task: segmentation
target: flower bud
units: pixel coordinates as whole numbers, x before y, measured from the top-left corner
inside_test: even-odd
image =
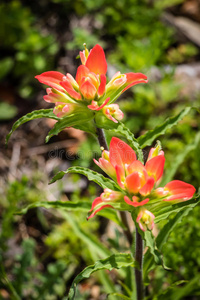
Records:
[[[117,119],[118,120],[124,119],[123,118],[124,114],[123,113],[119,108],[120,107],[116,104],[111,104],[109,105],[104,107],[103,110],[103,114],[109,119],[116,123],[118,123]]]
[[[152,230],[154,226],[154,220],[155,216],[149,211],[145,209],[141,209],[137,217],[136,221],[139,225],[139,227],[140,227],[142,231],[146,231],[147,229]]]

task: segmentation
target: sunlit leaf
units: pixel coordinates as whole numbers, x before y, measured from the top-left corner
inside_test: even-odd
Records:
[[[84,175],[89,179],[87,180],[93,181],[99,185],[104,189],[107,188],[113,190],[119,190],[120,188],[114,181],[108,178],[106,178],[101,174],[87,168],[81,167],[70,167],[65,171],[61,171],[56,174],[52,179],[49,184],[53,183],[58,180],[62,179],[65,174],[70,173],[76,173]]]
[[[175,158],[171,163],[171,164],[167,170],[166,169],[165,175],[162,180],[160,184],[160,186],[164,186],[165,185],[170,181],[172,180],[175,174],[179,167],[184,161],[185,157],[192,151],[196,149],[199,145],[200,141],[200,132],[198,133],[197,133],[194,141],[190,144],[186,146],[185,147],[181,153],[175,156]]]
[[[64,117],[58,121],[50,131],[47,136],[46,138],[46,142],[48,142],[52,136],[56,135],[66,128],[69,127],[76,125],[81,125],[86,123],[92,119],[93,117],[93,112],[92,112],[84,110],[83,111],[79,111],[75,113],[68,116]]]
[[[129,266],[136,267],[136,265],[131,255],[123,253],[124,254],[115,254],[108,257],[108,258],[96,261],[95,264],[87,267],[80,273],[75,278],[73,282],[68,295],[68,299],[71,300],[75,299],[75,295],[77,284],[82,280],[86,278],[89,278],[91,274],[99,270],[101,270],[106,269],[110,271],[113,269],[118,269]]]
[[[170,212],[166,213],[165,218],[166,220],[172,213],[176,213],[174,217],[169,220],[159,233],[156,239],[156,245],[160,252],[161,251],[163,246],[166,242],[170,234],[179,222],[181,222],[182,218],[188,215],[189,212],[197,205],[200,200],[200,196],[198,198],[175,205],[176,208],[172,208]],[[152,267],[154,264],[154,259],[151,254],[149,249],[145,255],[143,268],[145,276],[147,276],[148,272]]]
[[[152,142],[161,135],[165,133],[166,131],[174,126],[180,121],[190,112],[191,108],[192,107],[187,107],[181,111],[178,115],[168,118],[164,123],[155,127],[154,129],[150,130],[146,133],[138,138],[138,141],[141,147],[142,148],[152,145]]]
[[[76,202],[70,201],[42,201],[44,202],[39,202],[33,203],[20,210],[21,211],[16,212],[16,214],[21,215],[26,214],[29,209],[31,209],[39,207],[43,207],[48,209],[52,208],[56,208],[58,209],[60,208],[69,211],[82,211],[86,213],[86,216],[91,207],[91,202],[81,201]],[[120,226],[120,227],[124,227],[124,226],[117,213],[118,212],[114,210],[109,208],[105,208],[105,209],[98,212],[98,215],[102,216],[114,222]]]
[[[59,119],[53,112],[53,109],[40,109],[42,110],[37,110],[27,114],[26,115],[22,117],[14,123],[11,130],[7,136],[6,139],[6,144],[7,144],[9,140],[12,133],[21,125],[25,123],[34,119],[43,118],[48,118],[56,120],[60,120]]]

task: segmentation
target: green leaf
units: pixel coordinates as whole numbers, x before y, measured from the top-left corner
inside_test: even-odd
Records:
[[[168,205],[162,208],[158,209],[157,209],[155,213],[153,212],[155,216],[155,218],[154,222],[157,223],[161,221],[162,220],[166,220],[171,214],[180,212],[181,211],[188,208],[193,209],[200,201],[200,197],[196,197],[192,199],[187,201],[182,202],[172,205],[169,204],[171,203],[167,203]]]
[[[111,129],[109,130],[121,135],[126,138],[129,143],[130,147],[132,147],[136,152],[138,159],[139,160],[143,163],[144,163],[143,154],[142,150],[139,143],[138,142],[135,138],[134,135],[123,123],[119,122],[117,128]]]
[[[129,254],[121,253],[119,254],[115,254],[110,256],[105,259],[102,259],[95,262],[95,264],[87,267],[78,275],[75,278],[70,288],[68,296],[68,300],[72,300],[75,299],[75,295],[77,284],[82,280],[86,278],[89,278],[91,274],[97,271],[101,270],[106,269],[110,271],[115,268],[116,269],[118,269],[129,266],[136,267],[136,265],[131,255]]]
[[[146,246],[150,249],[149,250],[153,256],[154,258],[155,263],[159,265],[162,265],[163,264],[162,261],[161,253],[158,250],[156,246],[155,239],[151,231],[148,230],[144,232],[144,238],[146,242]]]
[[[96,277],[97,277],[103,286],[104,292],[109,293],[107,294],[114,293],[115,293],[116,289],[115,288],[115,282],[113,282],[112,277],[111,279],[107,271],[105,270],[99,270]],[[100,258],[94,253],[95,252],[90,250],[90,255],[93,261],[94,262],[98,260]],[[117,297],[113,297],[113,300],[118,300],[118,298]]]
[[[12,127],[11,131],[9,133],[6,138],[6,144],[7,144],[9,140],[12,133],[21,125],[25,123],[34,119],[41,118],[48,118],[52,119],[59,120],[59,118],[53,114],[53,109],[40,109],[42,110],[37,110],[30,113],[22,117],[18,120],[16,121]]]
[[[181,300],[186,298],[184,297],[191,296],[193,293],[198,292],[199,292],[200,284],[200,275],[198,274],[183,286],[179,287],[174,287],[174,285],[168,288],[168,290],[162,294],[158,296],[157,300],[165,300],[172,299]]]
[[[163,246],[166,242],[170,234],[177,224],[181,221],[183,217],[187,216],[190,211],[197,205],[200,200],[199,196],[195,201],[195,199],[181,203],[175,205],[176,208],[171,210],[170,213],[167,213],[163,219],[165,219],[171,215],[169,214],[175,213],[177,214],[174,217],[169,220],[159,233],[156,239],[156,244],[158,249],[161,251]],[[144,275],[147,276],[148,272],[152,267],[154,263],[154,259],[151,254],[149,250],[148,250],[146,254],[145,254],[143,270],[144,270]],[[158,217],[159,219],[159,214]]]
[[[142,149],[143,148],[147,146],[150,146],[155,139],[159,136],[163,134],[169,129],[171,128],[184,118],[190,111],[193,108],[189,107],[184,108],[179,114],[173,117],[168,118],[163,124],[156,126],[153,130],[149,130],[146,134],[143,135],[138,138],[138,141]]]
[[[162,249],[163,246],[166,242],[168,238],[168,237],[178,223],[180,223],[183,217],[187,216],[189,212],[193,209],[194,206],[190,206],[188,205],[184,210],[180,211],[171,219],[167,222],[167,223],[162,229],[159,233],[156,239],[157,247],[160,249]]]
[[[61,201],[51,201],[49,202],[45,201],[43,202],[39,202],[33,203],[29,205],[17,212],[16,213],[17,215],[21,215],[26,214],[29,209],[40,207],[43,207],[48,209],[53,208],[64,209],[68,211],[82,211],[88,213],[88,212],[91,208],[91,202],[81,201],[76,202],[68,201],[65,202]],[[98,211],[98,215],[105,217],[119,225],[119,226],[123,228],[124,226],[116,211],[112,209],[108,208],[103,208],[105,209],[99,212]]]
[[[91,202],[86,202],[80,201],[76,202],[68,201],[41,201],[43,202],[39,202],[33,203],[27,206],[21,210],[16,213],[16,214],[20,215],[22,214],[26,214],[28,210],[33,208],[42,207],[49,209],[50,208],[60,208],[65,209],[69,211],[82,211],[87,212],[90,210],[91,206]]]
[[[90,133],[96,136],[96,128],[95,128],[93,120],[92,120],[88,122],[84,122],[83,124],[75,125],[73,127],[80,130]]]
[[[104,189],[107,188],[115,191],[120,189],[120,187],[112,180],[108,178],[106,178],[101,174],[87,168],[81,167],[70,167],[65,171],[61,171],[56,174],[52,179],[49,184],[53,183],[58,180],[62,179],[65,174],[70,173],[76,173],[84,175],[89,179],[87,180],[93,181],[99,185]]]
[[[98,212],[97,215],[103,216],[104,217],[114,222],[120,226],[122,228],[126,229],[125,225],[123,223],[119,217],[117,211],[113,210],[115,209],[109,208],[104,208],[104,209]]]
[[[80,110],[68,116],[64,117],[58,121],[50,131],[47,136],[46,138],[46,142],[48,142],[52,136],[56,135],[64,129],[68,127],[80,125],[84,124],[94,118],[92,117],[94,116],[92,111],[86,110],[85,107],[82,111]]]
[[[171,162],[171,166],[166,170],[165,175],[162,180],[160,184],[160,186],[164,186],[165,185],[170,181],[172,180],[175,174],[179,167],[183,162],[185,158],[189,153],[197,148],[200,142],[200,133],[199,131],[196,135],[195,140],[190,144],[186,146],[180,154],[176,156],[174,160]]]

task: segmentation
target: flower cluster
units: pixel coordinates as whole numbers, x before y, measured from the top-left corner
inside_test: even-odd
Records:
[[[51,71],[45,72],[40,75],[35,76],[40,82],[51,87],[52,88],[47,88],[47,95],[44,96],[44,100],[48,102],[55,103],[54,114],[61,118],[69,115],[75,112],[91,110],[95,112],[99,111],[109,119],[116,123],[123,118],[123,113],[117,104],[112,104],[123,92],[132,86],[142,82],[147,83],[147,77],[141,73],[130,73],[122,74],[118,71],[106,85],[107,80],[106,76],[107,68],[107,64],[104,52],[101,46],[97,44],[97,45],[89,51],[86,47],[84,51],[80,51],[80,56],[82,64],[78,67],[75,80],[72,75],[68,73],[64,76],[61,72]]]
[[[172,181],[165,185],[165,187],[156,187],[162,176],[165,162],[164,152],[157,147],[150,150],[147,160],[144,166],[136,157],[134,150],[124,142],[117,138],[113,137],[110,144],[110,151],[103,151],[102,156],[98,161],[94,160],[96,164],[116,182],[119,187],[119,191],[114,191],[107,189],[97,198],[93,202],[89,218],[93,217],[97,212],[106,207],[110,207],[115,208],[119,207],[119,203],[123,203],[127,205],[126,209],[131,210],[135,209],[137,214],[136,220],[143,231],[152,229],[154,225],[154,215],[147,208],[152,207],[162,201],[169,202],[173,204],[181,201],[185,201],[191,199],[195,192],[195,188],[190,184],[177,180]]]

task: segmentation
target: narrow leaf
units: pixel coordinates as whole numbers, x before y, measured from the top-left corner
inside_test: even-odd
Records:
[[[162,249],[163,246],[166,242],[168,238],[168,237],[178,223],[180,223],[183,217],[187,216],[189,212],[194,208],[190,206],[187,206],[184,210],[180,211],[171,219],[167,222],[167,223],[162,229],[158,235],[156,239],[157,247],[160,249]]]
[[[49,184],[53,183],[58,180],[62,179],[65,174],[70,173],[76,173],[84,175],[89,179],[87,180],[93,181],[99,185],[104,189],[107,188],[113,190],[118,190],[120,189],[118,185],[112,180],[108,178],[105,178],[103,175],[96,172],[87,168],[81,167],[70,167],[65,171],[61,171],[56,174],[52,179]]]
[[[151,231],[148,230],[144,232],[144,238],[146,242],[146,246],[150,249],[149,250],[153,256],[154,258],[155,263],[159,265],[162,265],[163,264],[162,261],[161,253],[158,250],[155,243],[155,239],[154,236],[153,236]]]
[[[87,212],[90,210],[91,206],[91,202],[86,202],[80,201],[76,202],[68,201],[41,201],[43,202],[39,202],[33,203],[27,206],[21,210],[16,213],[17,214],[19,215],[26,214],[28,210],[33,208],[42,207],[49,209],[50,208],[60,208],[65,209],[69,211],[82,211]]]
[[[191,296],[196,294],[194,293],[197,292],[198,294],[200,287],[200,276],[198,273],[196,276],[192,278],[189,282],[185,283],[185,285],[180,287],[176,287],[172,286],[171,288],[169,287],[167,291],[160,295],[159,295],[157,299],[159,300],[163,300],[174,299],[179,300],[186,299],[187,296]]]
[[[171,162],[171,166],[166,170],[165,175],[162,180],[160,184],[160,186],[164,186],[165,185],[170,181],[172,180],[176,172],[181,164],[183,163],[185,158],[189,153],[197,148],[200,142],[200,133],[199,131],[196,135],[195,140],[190,144],[186,146],[180,154],[176,156],[174,160]]]
[[[94,265],[89,266],[84,269],[80,274],[76,276],[73,282],[68,295],[68,300],[72,300],[75,299],[75,295],[77,284],[82,280],[86,278],[89,278],[91,274],[99,270],[101,270],[106,269],[110,271],[115,268],[116,269],[121,269],[119,268],[130,266],[135,267],[136,265],[131,255],[127,254],[123,253],[125,254],[115,254],[108,257],[108,258],[96,261]]]
[[[190,111],[191,109],[191,107],[186,107],[186,108],[182,110],[179,114],[173,117],[167,118],[165,122],[163,124],[156,126],[153,130],[149,130],[146,134],[143,135],[138,138],[138,141],[142,149],[143,148],[147,146],[150,146],[155,139],[166,132],[167,130],[171,128],[184,118]]]
[[[91,202],[81,201],[76,202],[68,201],[62,202],[64,201],[42,201],[44,202],[39,202],[33,203],[29,205],[17,212],[16,213],[17,215],[21,215],[26,214],[29,209],[31,209],[39,207],[43,207],[47,209],[54,208],[60,209],[58,208],[64,209],[68,211],[82,211],[86,213],[86,215],[91,208]],[[99,212],[98,211],[98,215],[102,216],[114,222],[123,228],[124,226],[117,213],[118,212],[114,210],[109,208],[103,208],[105,209]]]
[[[110,129],[110,131],[112,131],[116,133],[121,135],[126,138],[129,143],[130,147],[132,147],[136,152],[138,159],[139,160],[143,163],[144,162],[143,157],[143,153],[141,148],[140,145],[137,140],[134,136],[134,135],[123,123],[119,122],[119,125],[114,129]]]
[[[11,130],[7,136],[6,139],[6,144],[7,144],[9,140],[12,133],[21,125],[25,123],[34,119],[41,118],[48,118],[58,120],[60,119],[53,113],[53,109],[40,109],[42,110],[37,110],[27,114],[16,121],[13,125]]]
[[[157,223],[161,221],[162,220],[166,220],[171,214],[180,212],[181,211],[188,208],[193,209],[200,201],[200,197],[196,197],[192,199],[187,201],[182,202],[172,205],[171,206],[169,202],[169,204],[163,208],[157,209],[157,211],[153,214],[155,214],[155,218],[154,222]]]
[[[170,234],[177,224],[181,221],[183,217],[187,216],[190,211],[197,205],[200,199],[199,200],[199,196],[195,201],[195,199],[188,201],[184,203],[178,203],[180,204],[175,206],[177,210],[173,209],[171,211],[168,215],[166,215],[165,219],[175,212],[177,213],[173,218],[169,220],[159,233],[156,239],[156,244],[158,249],[161,251],[163,246],[166,242]],[[154,259],[151,254],[149,249],[145,255],[144,262],[144,266],[143,268],[145,276],[147,276],[148,272],[152,267],[154,263]]]
[[[48,142],[52,136],[56,135],[64,129],[71,126],[84,124],[89,121],[93,118],[93,112],[87,111],[84,109],[83,111],[79,111],[68,116],[64,117],[58,121],[50,131],[47,136],[46,138],[46,142]]]

